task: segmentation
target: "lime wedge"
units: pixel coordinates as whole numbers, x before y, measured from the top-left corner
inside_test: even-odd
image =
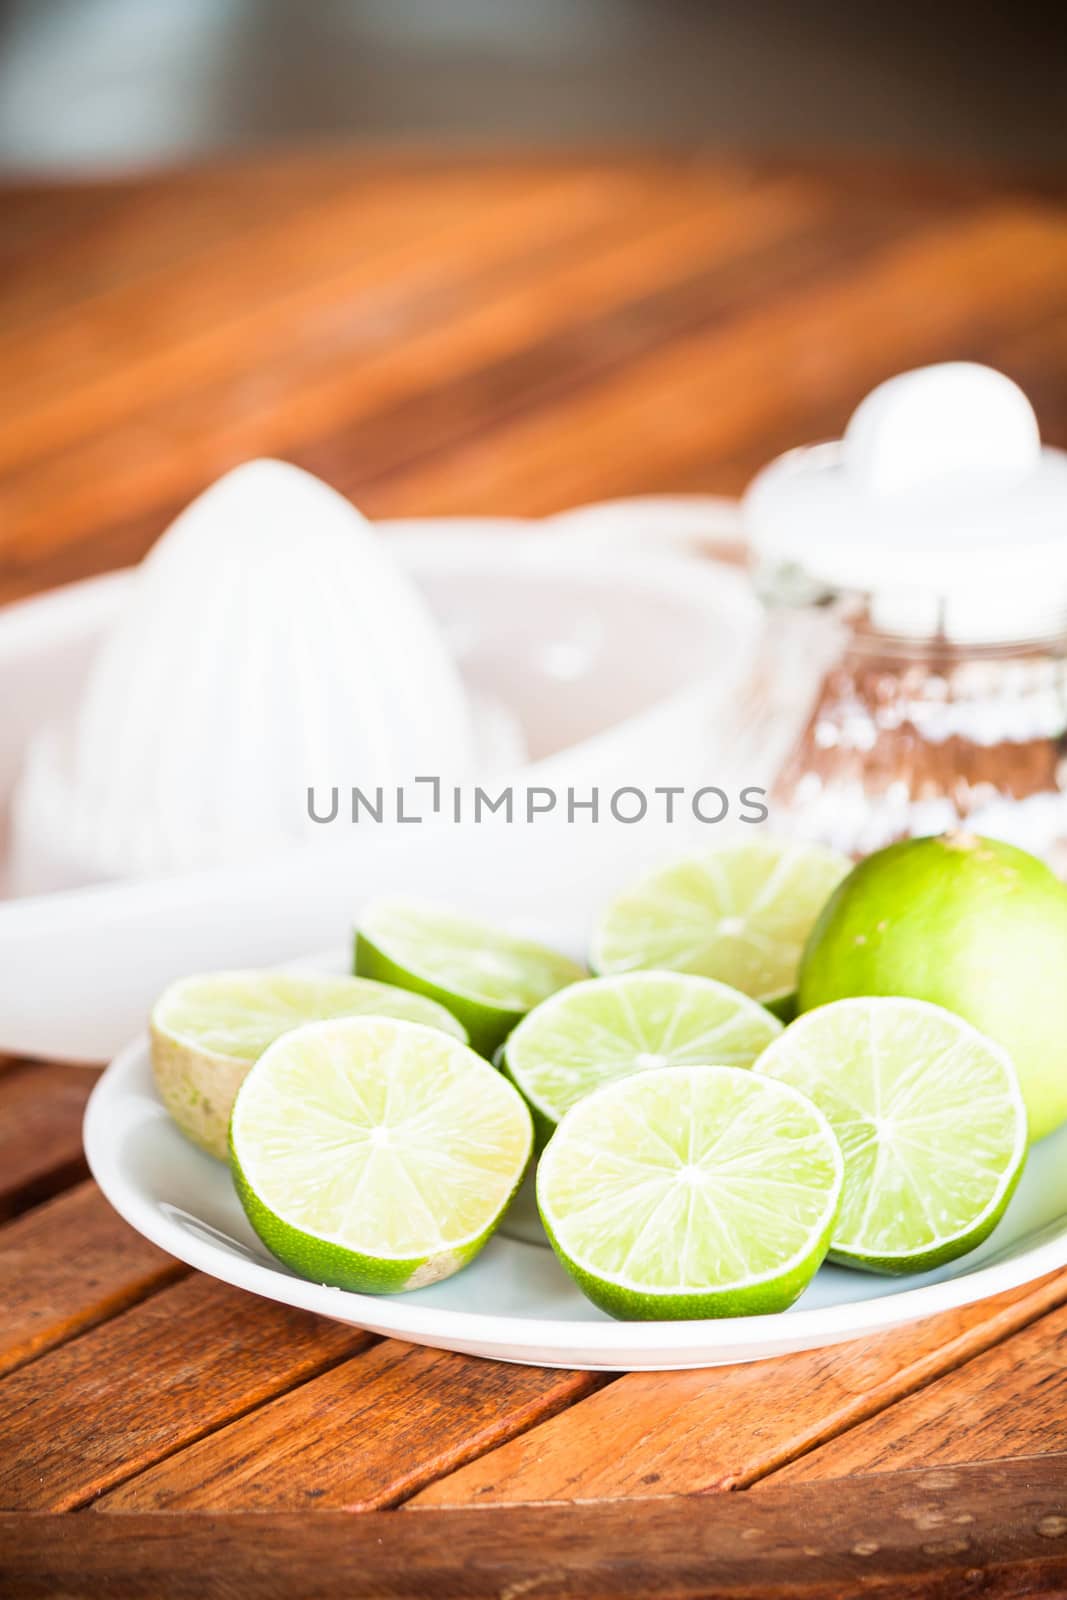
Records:
[[[366,1017],[311,1023],[280,1038],[253,1066],[238,1093],[230,1126],[231,1161],[238,1193],[252,1226],[269,1250],[290,1269],[314,1281],[356,1291],[395,1292],[419,1288],[453,1274],[474,1257],[492,1233],[521,1180],[531,1152],[532,1132],[528,1111],[511,1085],[473,1050],[437,1030],[405,1021]]]
[[[606,909],[593,936],[592,967],[601,974],[662,967],[720,979],[788,1017],[803,945],[823,905],[853,863],[824,847],[782,840],[762,839],[726,845],[654,871],[622,894]]]
[[[814,1104],[787,1086],[736,1068],[692,1066],[639,1073],[591,1094],[567,1113],[541,1159],[537,1174],[538,1204],[552,1247],[589,1299],[616,1317],[633,1319],[729,1316],[778,1312],[790,1305],[808,1284],[826,1253],[841,1192],[843,1161],[830,1126]]]
[[[228,1123],[236,1093],[252,1062],[282,1034],[309,1021],[363,1014],[394,1016],[436,1027],[465,1041],[463,1027],[446,1009],[402,989],[352,977],[250,970],[187,977],[167,987],[155,1006],[150,1019],[151,1057],[156,1084],[165,1107],[183,1132],[195,1143],[220,1159],[226,1160]]]
[[[381,899],[367,907],[356,936],[355,967],[357,973],[428,996],[448,1008],[465,1025],[472,1047],[490,1057],[518,1021],[549,994],[587,975],[578,964],[548,948],[431,905],[397,899]]]
[[[782,1028],[766,1009],[738,992],[712,980],[674,972],[637,972],[574,984],[541,1004],[510,1034],[500,1062],[532,1108],[539,1143],[543,1143],[566,1112],[589,1093],[607,1083],[647,1069],[688,1064],[750,1066]]]
[[[1017,1076],[1006,1052],[961,1019],[934,1004],[902,998],[843,999],[802,1015],[760,1058],[755,1072],[793,1085],[820,1106],[834,1130],[845,1156],[845,1191],[831,1246],[831,1258],[844,1264],[886,1273],[906,1273],[935,1267],[975,1248],[991,1231],[1004,1211],[1022,1170],[1027,1140],[1026,1116]]]

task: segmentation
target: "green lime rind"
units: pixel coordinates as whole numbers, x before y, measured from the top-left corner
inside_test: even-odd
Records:
[[[975,1249],[987,1239],[1003,1216],[1021,1178],[1025,1165],[1021,1163],[1007,1181],[1000,1202],[969,1230],[957,1236],[950,1247],[916,1251],[905,1260],[893,1255],[866,1254],[838,1246],[831,1246],[828,1257],[831,1262],[858,1270],[889,1276],[904,1276],[932,1270],[961,1257]]]
[[[591,1303],[619,1321],[698,1320],[775,1314],[788,1310],[808,1287],[818,1268],[827,1257],[828,1233],[820,1236],[809,1256],[767,1283],[738,1289],[698,1290],[688,1293],[657,1292],[620,1286],[586,1270],[569,1257],[543,1211],[541,1218],[549,1243],[565,1269]]]
[[[843,1157],[825,1117],[804,1095],[780,1083],[769,1096],[760,1091],[774,1081],[737,1068],[693,1066],[660,1068],[609,1084],[577,1104],[564,1117],[537,1166],[537,1199],[546,1234],[561,1263],[594,1305],[622,1320],[714,1318],[780,1313],[797,1300],[826,1256],[842,1191]]]
[[[523,1095],[533,1115],[539,1149],[543,1147],[565,1113],[584,1096],[608,1083],[649,1068],[692,1064],[749,1067],[781,1030],[781,1024],[761,1005],[726,985],[693,974],[642,971],[585,980],[552,995],[515,1027],[496,1060]]]
[[[437,907],[411,901],[379,900],[367,907],[355,937],[354,969],[357,974],[413,991],[446,1007],[463,1024],[472,1047],[490,1059],[519,1021],[535,1006],[562,987],[588,976],[583,966],[547,947]]]
[[[964,1255],[988,1237],[1004,1213],[1022,1173],[1026,1151],[1026,1115],[1017,1075],[1006,1052],[956,1015],[929,1003],[896,996],[839,1000],[805,1014],[764,1052],[753,1071],[787,1082],[819,1104],[834,1130],[845,1156],[845,1186],[829,1256],[840,1264],[887,1275],[927,1271]]]
[[[495,1054],[493,1060],[497,1068],[514,1086],[523,1097],[531,1116],[534,1133],[534,1147],[536,1152],[543,1151],[558,1125],[558,1120],[547,1115],[528,1095],[524,1090],[521,1082],[509,1069],[505,1049],[502,1045]]]
[[[451,1250],[428,1255],[389,1260],[338,1247],[284,1221],[257,1196],[248,1183],[231,1148],[235,1189],[253,1229],[272,1255],[298,1275],[311,1281],[359,1293],[397,1294],[428,1286],[452,1275],[474,1259],[494,1233],[511,1197],[480,1235]]]
[[[217,1159],[226,1160],[228,1126],[236,1094],[252,1063],[281,1035],[311,1021],[366,1014],[398,1017],[431,1026],[467,1042],[462,1024],[445,1008],[404,989],[356,977],[274,969],[255,969],[195,975],[170,984],[155,1004],[149,1024],[151,1062],[158,1093],[169,1114],[187,1138]]]
[[[601,975],[647,969],[686,971],[723,982],[774,1009],[789,1003],[803,946],[822,906],[852,865],[847,858],[821,846],[783,839],[762,838],[728,843],[648,872],[607,906],[594,931],[591,959],[592,970]]]
[[[434,1029],[392,1018],[355,1018],[308,1025],[281,1038],[254,1064],[237,1095],[229,1130],[230,1157],[236,1190],[253,1229],[273,1255],[300,1276],[355,1292],[397,1293],[429,1285],[453,1274],[474,1258],[492,1235],[522,1182],[532,1152],[533,1132],[528,1110],[515,1090],[474,1051]]]
[[[786,1026],[795,1020],[798,1013],[798,999],[796,989],[789,992],[765,999],[760,1003]]]
[[[524,1013],[520,1011],[508,1012],[482,1006],[465,998],[398,964],[361,932],[356,932],[354,970],[357,975],[404,990],[427,999],[448,1010],[464,1029],[471,1047],[488,1060]]]

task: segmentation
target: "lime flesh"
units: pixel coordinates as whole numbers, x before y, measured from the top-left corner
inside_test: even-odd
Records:
[[[688,1064],[750,1066],[781,1029],[781,1025],[766,1009],[730,987],[695,975],[664,971],[631,973],[589,980],[569,987],[538,1006],[511,1034],[503,1051],[502,1065],[532,1107],[539,1140],[543,1143],[564,1114],[588,1094],[606,1083],[647,1069]]]
[[[464,1025],[473,1048],[490,1057],[519,1020],[548,995],[587,975],[577,963],[547,947],[437,907],[407,900],[378,900],[367,907],[356,936],[355,965],[356,973],[420,993],[447,1007]]]
[[[754,1072],[787,1082],[814,1100],[829,1120],[845,1157],[845,1188],[831,1246],[831,1258],[844,1264],[892,1274],[933,1268],[971,1250],[988,1235],[1004,1211],[1023,1168],[1026,1146],[1025,1111],[1015,1071],[1006,1053],[957,1016],[926,1002],[887,997],[834,1002],[802,1016],[760,1057]]]
[[[590,1300],[614,1316],[627,1319],[714,1317],[779,1312],[792,1303],[808,1284],[826,1254],[840,1196],[843,1166],[839,1147],[823,1114],[798,1091],[737,1068],[692,1066],[642,1072],[595,1092],[567,1113],[540,1160],[536,1195],[551,1246]]]
[[[946,1006],[1005,1047],[1014,1062],[1026,1102],[1031,1140],[1040,1138],[1067,1119],[1067,1029],[1064,1025],[1063,987],[1067,966],[1067,889],[1042,861],[1010,845],[963,833],[900,842],[864,859],[838,888],[818,920],[803,959],[798,991],[801,1011],[852,995],[904,995]]]
[[[294,1271],[315,1281],[357,1291],[396,1292],[421,1287],[451,1275],[474,1257],[492,1233],[522,1179],[532,1149],[532,1122],[519,1094],[485,1060],[457,1040],[418,1024],[382,1018],[355,1018],[311,1024],[281,1037],[253,1066],[238,1093],[230,1126],[231,1161],[238,1193],[253,1227],[269,1250]]]
[[[153,1071],[160,1096],[169,1113],[188,1138],[219,1159],[226,1159],[228,1125],[236,1092],[253,1061],[282,1034],[311,1021],[344,1016],[371,1014],[398,1017],[432,1026],[465,1041],[462,1025],[444,1008],[400,988],[351,977],[263,970],[223,972],[189,977],[169,986],[157,1002],[149,1022]]]
[[[802,948],[821,908],[852,864],[844,857],[821,847],[782,840],[764,839],[726,845],[653,872],[617,898],[605,912],[594,935],[592,965],[601,974],[653,968],[691,972],[721,981],[788,1015]]]

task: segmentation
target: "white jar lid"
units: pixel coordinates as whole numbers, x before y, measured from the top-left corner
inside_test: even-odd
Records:
[[[1042,446],[1033,407],[1016,384],[993,369],[960,361],[898,375],[878,387],[858,406],[841,441],[788,452],[759,473],[745,494],[744,515],[753,552],[760,561],[799,572],[823,586],[871,595],[873,622],[894,633],[990,641],[1026,638],[1058,627],[1067,611],[1067,453]]]

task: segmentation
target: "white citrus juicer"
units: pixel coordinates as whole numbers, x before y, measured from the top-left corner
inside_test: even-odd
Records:
[[[13,803],[13,885],[37,890],[105,879],[164,875],[238,862],[323,836],[308,815],[307,787],[367,781],[395,786],[423,769],[460,782],[472,773],[475,739],[471,707],[446,643],[421,594],[367,521],[340,495],[296,467],[264,459],[233,470],[192,503],[160,539],[136,573],[114,627],[104,639],[75,705],[34,737]]]
[[[237,470],[195,502],[138,569],[106,575],[0,609],[0,923],[0,1050],[83,1061],[104,1058],[137,1028],[162,987],[189,971],[279,963],[329,948],[340,962],[362,902],[374,893],[409,894],[548,933],[563,915],[586,921],[618,885],[619,865],[652,861],[709,831],[684,807],[667,827],[659,785],[727,785],[734,798],[754,767],[733,761],[735,716],[759,646],[759,609],[741,572],[684,554],[691,540],[736,536],[736,508],[712,500],[622,502],[541,521],[438,518],[369,526],[345,501],[297,469],[262,461]],[[638,828],[613,820],[608,801],[617,785],[648,792],[651,816]],[[470,817],[479,785],[492,798],[513,790],[515,812]],[[382,799],[381,821],[348,805],[353,788]],[[534,792],[539,814],[528,824],[523,803]],[[588,802],[599,791],[600,821]]]

